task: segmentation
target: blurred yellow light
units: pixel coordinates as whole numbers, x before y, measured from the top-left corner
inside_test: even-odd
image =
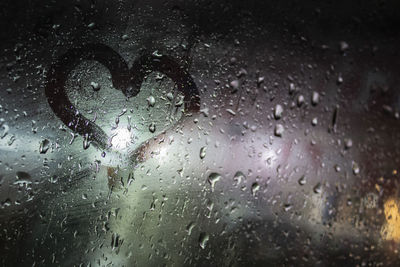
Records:
[[[393,198],[387,199],[384,204],[384,212],[386,220],[386,224],[382,227],[381,232],[382,238],[386,240],[392,240],[396,242],[400,242],[400,215],[399,211],[398,202],[396,199]]]

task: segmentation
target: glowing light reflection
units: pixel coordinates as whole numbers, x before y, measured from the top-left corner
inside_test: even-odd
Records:
[[[116,129],[111,139],[111,144],[113,148],[118,149],[122,149],[120,150],[127,148],[132,142],[132,133],[126,128],[120,128]]]
[[[399,242],[400,240],[400,216],[398,202],[395,198],[391,198],[384,202],[384,212],[386,220],[386,224],[382,227],[381,233],[382,237],[386,240],[394,240],[395,242]]]

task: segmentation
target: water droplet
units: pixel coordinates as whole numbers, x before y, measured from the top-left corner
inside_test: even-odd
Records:
[[[194,222],[190,222],[186,228],[187,232],[188,230],[188,235],[191,235],[191,233],[194,227],[195,227],[195,223]]]
[[[54,184],[58,182],[58,177],[56,175],[52,175],[54,176],[51,176],[49,180],[51,184],[52,183]]]
[[[298,107],[300,107],[304,104],[305,100],[304,96],[303,95],[299,95],[297,98],[297,103]]]
[[[355,162],[353,162],[352,165],[353,174],[355,175],[359,174],[360,170],[358,164]]]
[[[237,171],[239,172],[236,172],[233,178],[234,182],[234,186],[238,186],[240,183],[245,182],[243,181],[247,178],[246,177],[241,171]]]
[[[348,138],[347,137],[344,141],[345,149],[350,149],[352,147],[353,143],[352,144],[352,139]]]
[[[113,233],[111,239],[111,246],[112,250],[114,250],[120,246],[121,245],[122,245],[123,240],[120,240],[120,236],[116,233]]]
[[[211,190],[213,193],[214,189],[216,182],[217,182],[221,179],[221,175],[217,173],[211,173],[208,178],[207,180],[210,184],[211,186]]]
[[[279,104],[278,103],[275,107],[274,112],[274,116],[276,120],[280,119],[282,117],[283,111],[284,111],[282,106]]]
[[[178,95],[175,102],[175,107],[181,107],[184,103],[184,96],[182,95]]]
[[[147,99],[148,104],[151,108],[152,107],[155,105],[155,101],[156,102],[154,97],[153,96],[149,96]]]
[[[149,130],[152,134],[153,133],[156,131],[156,126],[154,122],[152,122],[149,126]]]
[[[5,121],[4,118],[0,118],[0,138],[2,139],[7,135],[9,130],[9,127],[6,123],[5,125]]]
[[[253,196],[255,196],[258,191],[259,191],[260,187],[260,185],[256,182],[252,184],[251,191]]]
[[[306,179],[304,175],[298,180],[299,185],[301,185],[301,186],[306,184]]]
[[[203,159],[206,155],[206,147],[202,147],[200,150],[200,158]]]
[[[156,203],[158,199],[154,198],[153,199],[150,205],[150,210],[153,211],[154,211],[156,207]]]
[[[151,54],[155,57],[161,58],[163,56],[162,53],[157,50],[156,50]]]
[[[231,109],[226,109],[227,112],[232,115],[234,116],[237,114]]]
[[[90,84],[94,91],[99,91],[100,90],[100,86],[99,83],[93,82],[90,83]]]
[[[339,44],[339,48],[341,52],[345,52],[349,47],[348,43],[344,41],[341,41]]]
[[[209,240],[209,235],[207,233],[203,232],[202,232],[199,237],[199,244],[202,249],[206,249],[205,248]]]
[[[322,192],[322,187],[321,183],[317,183],[317,185],[315,185],[313,189],[314,193],[319,194]]]
[[[208,108],[204,108],[200,110],[200,113],[202,113],[204,117],[208,117],[209,115],[209,109]]]
[[[275,136],[280,137],[281,137],[284,131],[284,129],[283,125],[279,124],[278,123],[275,127],[274,132]]]
[[[296,90],[294,83],[290,83],[289,86],[289,94],[293,94]]]
[[[340,166],[336,164],[334,167],[336,172],[340,172],[341,170]]]
[[[83,141],[83,147],[85,150],[89,148],[90,144],[89,138],[87,134],[86,134]]]
[[[348,199],[347,201],[347,205],[350,206],[352,205],[352,203],[351,199]]]
[[[166,95],[169,100],[172,101],[174,97],[172,93],[170,92],[168,93],[166,94],[168,95]]]
[[[311,124],[313,125],[311,126],[316,126],[318,124],[318,120],[315,116],[315,118],[313,118]]]
[[[48,150],[50,147],[50,141],[46,139],[42,140],[40,144],[39,151],[41,154],[45,154]]]
[[[341,74],[339,74],[337,81],[338,84],[342,84],[343,82],[343,78]]]
[[[286,204],[284,205],[284,209],[287,213],[287,211],[291,210],[292,206],[291,204]]]
[[[235,91],[237,91],[239,87],[239,82],[238,80],[234,80],[230,82],[230,87]]]
[[[319,93],[314,91],[312,94],[312,98],[311,100],[313,106],[314,104],[314,106],[318,104],[319,102]]]
[[[2,207],[7,207],[11,206],[11,202],[12,203],[10,199],[8,197],[6,200],[2,202]]]

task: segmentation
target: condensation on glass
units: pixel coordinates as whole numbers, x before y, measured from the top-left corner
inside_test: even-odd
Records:
[[[329,3],[252,1],[83,1],[51,2],[6,0],[1,3],[0,114],[0,261],[2,266],[311,266],[319,265],[386,266],[399,264],[400,220],[399,168],[400,164],[400,110],[399,3],[395,1],[348,2],[342,1]]]

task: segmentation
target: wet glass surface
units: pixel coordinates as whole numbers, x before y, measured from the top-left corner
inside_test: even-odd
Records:
[[[400,105],[399,4],[395,1],[275,2],[269,1],[87,1],[50,2],[6,0],[1,3],[0,115],[0,263],[4,266],[326,266],[395,266],[399,264],[400,220],[399,166],[400,162]]]

